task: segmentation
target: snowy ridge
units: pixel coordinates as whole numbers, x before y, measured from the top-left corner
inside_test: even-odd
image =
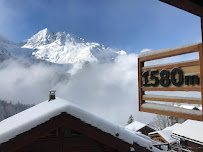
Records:
[[[37,59],[36,61],[42,60],[56,64],[66,64],[71,65],[72,69],[67,72],[74,74],[83,67],[87,64],[92,63],[109,63],[114,62],[117,56],[122,55],[126,55],[126,52],[122,50],[120,51],[116,51],[113,49],[105,46],[98,43],[85,41],[84,39],[70,34],[66,34],[65,32],[60,32],[56,33],[49,30],[49,29],[45,28],[34,35],[29,39],[25,41],[18,44],[10,41],[4,37],[0,35],[0,61],[7,59],[11,57],[20,58],[33,59],[31,60]]]
[[[55,41],[55,34],[47,29],[46,27],[44,30],[40,31],[29,39],[27,41],[25,45],[23,46],[26,48],[35,48],[39,46],[49,44]]]
[[[11,58],[11,53],[7,51],[4,47],[0,46],[0,61],[3,61],[7,59]]]
[[[56,33],[52,32],[46,28],[42,30],[29,39],[27,41],[22,47],[22,48],[26,48],[36,50],[31,54],[34,56],[38,59],[46,60],[46,61],[54,63],[63,64],[72,64],[73,68],[71,72],[73,74],[83,67],[85,64],[97,62],[98,63],[106,63],[113,62],[118,55],[124,55],[127,53],[124,51],[117,51],[94,42],[87,42],[83,39],[76,36],[69,34],[64,33],[66,32],[60,32]]]
[[[21,49],[21,45],[8,40],[8,39],[1,35],[0,36],[0,61],[1,61],[11,58],[16,58],[21,57],[19,58],[27,57],[31,57],[32,53],[34,50],[22,48]]]
[[[40,124],[45,122],[49,120],[53,117],[65,112],[79,119],[84,122],[93,126],[105,132],[130,144],[136,143],[143,147],[144,147],[152,151],[159,151],[159,150],[152,146],[152,142],[136,134],[126,130],[122,127],[116,124],[110,122],[94,115],[91,113],[67,101],[64,100],[57,97],[55,100],[47,101],[41,103],[11,117],[0,122],[0,143],[3,143],[15,137],[16,136],[33,128]],[[119,134],[118,138],[115,134],[119,133]],[[12,124],[15,123],[15,125]]]
[[[14,44],[8,40],[8,39],[1,35],[0,36],[0,61],[3,61],[10,58],[11,57],[11,53],[7,50],[7,47],[9,44],[12,45]]]

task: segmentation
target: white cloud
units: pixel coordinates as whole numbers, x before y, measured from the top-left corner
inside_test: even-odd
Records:
[[[153,49],[144,48],[146,49],[142,49],[141,52],[142,53],[143,52],[147,52],[152,50]]]
[[[57,90],[56,95],[60,97],[75,103],[84,108],[102,117],[121,124],[125,125],[129,116],[132,114],[135,116],[135,120],[147,123],[152,119],[154,115],[142,112],[138,112],[138,105],[137,64],[137,54],[130,54],[128,55],[123,55],[116,58],[115,63],[97,64],[96,63],[87,65],[80,71],[71,78],[64,74],[65,69],[61,67],[50,66],[42,64],[34,64],[30,66],[26,66],[16,61],[10,61],[0,64],[0,80],[1,88],[0,95],[1,99],[5,99],[13,102],[32,103],[36,104],[44,101],[48,99],[48,91],[52,89]],[[164,59],[158,61],[154,61],[154,64],[166,63]],[[175,62],[186,58],[184,55],[184,58],[176,57]],[[193,56],[188,56],[187,59],[195,57]],[[166,62],[175,60],[168,59]],[[150,61],[148,64],[151,65]]]
[[[32,103],[36,104],[44,101],[48,99],[48,91],[55,88],[57,96],[71,101],[88,110],[102,117],[121,124],[125,125],[131,113],[134,115],[136,120],[147,123],[152,119],[152,115],[138,112],[138,99],[137,76],[137,55],[132,54],[130,55],[124,55],[117,58],[115,63],[101,64],[88,65],[67,81],[67,76],[64,80],[63,68],[55,67],[39,64],[33,65],[28,67],[14,61],[10,61],[0,65],[0,80],[1,88],[0,95],[2,99],[6,99],[13,102]],[[143,116],[148,116],[143,120]]]

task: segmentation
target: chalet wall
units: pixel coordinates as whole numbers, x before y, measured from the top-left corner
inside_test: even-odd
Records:
[[[51,131],[62,126],[67,126],[81,133],[85,136],[84,138],[78,138],[76,143],[80,142],[81,144],[83,143],[87,143],[84,145],[78,145],[78,146],[77,150],[71,150],[71,152],[83,152],[81,151],[81,147],[89,149],[85,152],[90,152],[89,150],[91,149],[89,145],[92,144],[92,148],[95,150],[90,150],[93,152],[98,151],[98,152],[103,150],[104,149],[100,147],[101,143],[102,145],[106,145],[107,148],[111,146],[111,150],[115,149],[120,152],[129,152],[131,147],[133,146],[136,152],[146,152],[150,151],[146,149],[137,144],[131,145],[130,144],[123,141],[122,140],[102,131],[101,130],[83,122],[81,120],[70,115],[65,113],[63,113],[59,115],[40,125],[32,129],[17,136],[9,141],[4,143],[0,145],[0,152],[19,152],[27,150],[27,152],[35,152],[31,150],[33,150],[39,148],[45,149],[42,151],[45,152],[64,152],[62,151],[57,151],[64,148],[66,149],[73,148],[75,147],[70,145],[65,141],[69,139],[64,139],[61,141],[50,140],[44,141],[44,145],[40,144],[38,140],[39,140],[40,137],[45,136]],[[60,142],[64,143],[61,146]],[[41,152],[41,150],[38,149],[37,151]],[[88,139],[86,138],[85,137],[88,137]]]
[[[203,152],[203,146],[197,144],[190,141],[187,141],[186,146],[187,148],[188,146],[188,149],[192,150],[194,152]]]
[[[97,142],[96,141],[85,136],[81,136],[79,137],[61,138],[54,138],[44,139],[40,139],[36,141],[35,142],[25,146],[19,150],[16,151],[19,152],[117,152],[117,151],[106,146]]]

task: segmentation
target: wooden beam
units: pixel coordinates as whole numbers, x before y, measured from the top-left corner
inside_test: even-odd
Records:
[[[165,87],[155,87],[157,88],[153,87],[155,88],[142,87],[142,91],[201,91],[201,87],[173,87],[169,88]]]
[[[143,100],[158,101],[169,102],[180,103],[195,104],[202,104],[201,98],[194,98],[182,97],[166,96],[149,95],[148,95],[144,95],[143,98]]]
[[[139,58],[138,59],[138,84],[139,98],[139,112],[141,107],[141,106],[144,102],[144,100],[142,98],[144,94],[144,91],[142,89],[142,79],[141,75],[142,73],[142,69],[144,66],[144,62],[141,62]]]
[[[163,115],[176,117],[186,119],[190,119],[195,120],[202,121],[202,115],[194,115],[185,113],[181,113],[170,111],[163,110],[153,109],[145,108],[141,107],[141,111],[146,112],[158,114]]]
[[[201,50],[201,61],[203,62],[202,59],[203,61],[203,17],[201,17],[201,24],[202,38],[202,45],[198,47],[200,48],[199,53]],[[200,69],[201,76],[200,79],[203,79],[203,63],[200,63],[201,64]],[[203,111],[203,84],[201,84],[201,89],[202,87],[201,91],[202,103],[202,113]],[[203,116],[202,119],[203,121]]]
[[[142,57],[140,57],[140,61],[143,62],[152,60],[164,58],[174,56],[181,55],[189,53],[198,52],[198,44],[190,46],[187,47],[174,50],[173,50],[166,52],[161,53],[148,56]]]
[[[188,0],[159,0],[161,1],[168,4],[183,10],[191,13],[198,16],[202,17],[203,15],[203,8],[199,5],[195,3]]]
[[[147,66],[142,68],[142,72],[146,71],[144,70],[150,71],[154,69],[160,70],[165,69],[171,69],[175,67],[183,67],[192,66],[199,65],[199,60],[194,60],[192,61],[187,61],[175,63],[167,64],[163,64],[158,66],[158,65],[151,66]]]
[[[199,44],[199,53],[200,67],[200,79],[203,80],[203,42],[200,46]],[[203,18],[201,18],[201,23],[202,37],[202,43],[203,41]],[[201,95],[203,101],[203,83],[199,84],[201,85]],[[203,102],[202,104],[202,109],[203,107]]]

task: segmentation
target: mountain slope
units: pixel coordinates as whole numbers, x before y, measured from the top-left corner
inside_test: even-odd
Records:
[[[110,48],[104,47],[104,46],[97,43],[91,42],[87,42],[83,39],[70,34],[66,34],[65,32],[61,32],[55,33],[50,31],[46,28],[46,29],[42,30],[29,39],[28,39],[26,44],[22,47],[24,48],[35,49],[35,51],[31,54],[34,56],[38,59],[40,59],[48,61],[53,63],[64,64],[72,64],[73,66],[71,73],[75,73],[77,70],[82,68],[84,64],[95,62],[102,63],[113,62],[116,57],[121,54],[125,54],[125,52],[123,51],[117,52]]]
[[[4,37],[5,36],[0,35],[0,61],[1,61],[11,58],[16,58],[21,57],[19,58],[26,57],[30,57],[32,56],[32,52],[34,51],[33,49],[21,48],[21,45],[17,43],[15,43],[11,41],[10,41]]]
[[[9,58],[10,56],[17,57],[32,58],[33,59],[42,60],[53,63],[58,64],[65,64],[72,65],[72,69],[68,72],[74,74],[86,64],[91,63],[106,63],[113,62],[117,56],[123,54],[127,54],[123,51],[117,51],[94,42],[87,42],[83,39],[73,35],[62,32],[55,33],[45,28],[34,35],[29,39],[22,43],[17,44],[10,41],[0,36],[0,60],[5,58]]]
[[[7,45],[12,44],[11,42],[1,35],[0,36],[0,62],[1,62],[12,57],[11,54],[7,49]]]

